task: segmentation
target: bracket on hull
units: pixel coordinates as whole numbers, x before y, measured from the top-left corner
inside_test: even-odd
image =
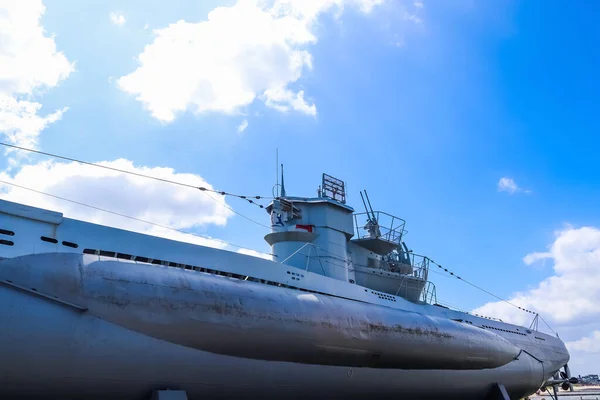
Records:
[[[494,383],[490,392],[486,398],[486,400],[511,400],[503,384],[499,383]]]
[[[150,400],[188,400],[187,395],[185,391],[181,390],[154,390],[151,395]]]

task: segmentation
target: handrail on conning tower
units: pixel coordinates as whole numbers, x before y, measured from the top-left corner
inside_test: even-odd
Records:
[[[324,276],[327,276],[322,262],[321,257],[318,252],[319,247],[311,243],[306,243],[303,245],[282,261],[279,263],[284,264],[290,259],[297,254],[303,255],[307,258],[305,271],[307,272],[310,264],[311,257],[311,252],[310,250],[314,248],[317,259],[320,265]],[[308,254],[305,254],[300,251],[307,247],[309,250]]]
[[[360,213],[354,213],[354,223],[357,239],[376,239],[369,234],[368,225],[374,218],[379,228],[379,236],[376,238],[399,244],[402,242],[403,237],[409,232],[404,229],[406,223],[403,219],[382,211],[368,211]],[[366,231],[366,233],[361,234],[361,231]]]

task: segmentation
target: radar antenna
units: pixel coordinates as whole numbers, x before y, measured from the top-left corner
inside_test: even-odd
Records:
[[[329,175],[323,173],[322,180],[322,185],[320,191],[320,197],[330,198],[344,204],[346,203],[346,186],[344,182]]]

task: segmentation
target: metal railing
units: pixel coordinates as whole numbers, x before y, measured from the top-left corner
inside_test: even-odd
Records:
[[[424,256],[410,252],[399,251],[394,251],[386,256],[384,259],[390,266],[391,272],[396,272],[403,273],[403,266],[410,266],[413,270],[409,273],[413,276],[427,281],[430,264],[437,265],[437,264],[425,256]]]
[[[437,301],[437,297],[435,285],[427,280],[426,282],[416,280],[409,276],[404,276],[401,280],[395,295],[399,296],[411,301],[423,302],[429,304],[435,304]]]
[[[405,298],[417,298],[422,302],[429,304],[437,304],[437,299],[436,286],[428,280],[428,274],[430,265],[438,266],[438,264],[428,258],[428,257],[412,253],[405,253],[404,251],[403,255],[411,264],[397,263],[398,267],[406,266],[410,266],[412,270],[410,274],[406,274],[401,280],[396,296],[401,296]],[[324,276],[328,276],[323,264],[324,261],[319,253],[320,248],[312,243],[306,243],[299,248],[283,260],[280,264],[284,264],[293,257],[297,255],[306,257],[305,271],[308,272],[311,259],[316,256],[322,270]],[[422,290],[415,286],[409,286],[408,281],[414,281],[413,278],[417,278],[425,281]],[[352,271],[352,264],[351,260],[347,260],[345,266],[338,266]],[[301,252],[308,247],[308,253]],[[400,261],[399,256],[394,262]],[[314,249],[314,255],[311,253]]]
[[[361,239],[370,238],[371,236],[366,227],[370,220],[374,217],[377,222],[379,229],[379,238],[385,240],[395,243],[400,244],[403,237],[408,233],[404,228],[406,223],[403,219],[381,211],[375,211],[371,214],[366,212],[354,214],[354,223],[356,231],[356,237]]]
[[[324,276],[327,276],[326,272],[324,267],[320,256],[318,252],[319,247],[311,243],[306,243],[299,248],[282,261],[281,260],[281,264],[285,264],[289,259],[298,254],[302,255],[306,257],[306,264],[305,271],[307,272],[310,265],[310,261],[312,256],[311,254],[311,250],[314,249],[316,257],[320,265]],[[300,251],[307,247],[308,247],[308,254],[303,253]]]
[[[428,304],[436,304],[437,302],[437,296],[436,289],[435,285],[431,282],[427,281],[425,286],[421,294],[421,301]]]

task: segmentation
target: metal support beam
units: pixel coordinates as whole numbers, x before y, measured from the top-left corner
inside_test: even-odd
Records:
[[[511,400],[503,384],[499,383],[495,383],[492,387],[492,388],[486,399],[487,400]]]
[[[150,400],[186,400],[188,399],[185,391],[179,390],[153,390]]]

